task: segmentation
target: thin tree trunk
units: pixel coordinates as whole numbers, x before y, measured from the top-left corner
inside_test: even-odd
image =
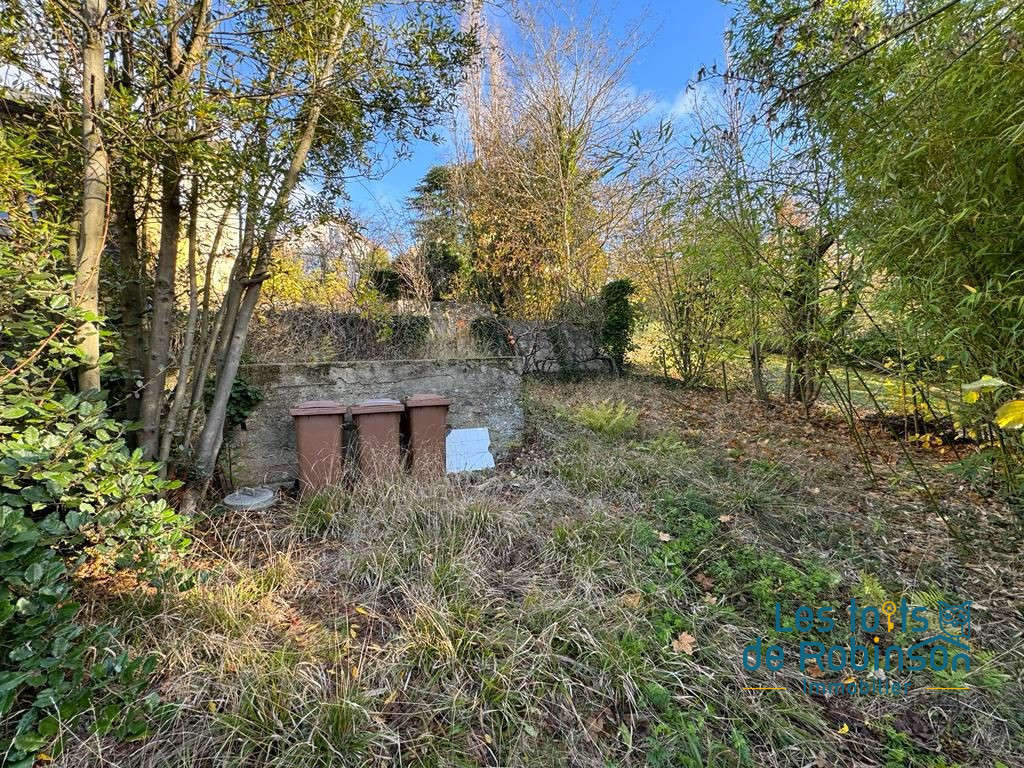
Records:
[[[193,173],[189,201],[189,215],[187,233],[187,264],[189,288],[189,310],[184,340],[178,367],[178,374],[173,397],[162,432],[158,459],[162,462],[166,462],[170,454],[178,418],[184,401],[191,370],[191,364],[199,306],[196,273],[196,258],[198,231],[199,185],[197,176]],[[161,469],[162,474],[167,471],[164,465]]]
[[[219,252],[219,247],[222,235],[233,204],[229,203],[219,221],[207,260],[204,279],[203,298],[199,324],[200,334],[196,347],[200,362],[192,378],[192,387],[186,419],[183,431],[186,441],[189,440],[194,422],[203,393],[207,374],[216,348],[224,312],[223,306],[219,308],[211,323],[209,315],[213,267]]]
[[[109,186],[109,162],[97,116],[105,99],[104,27],[106,12],[106,0],[83,0],[82,13],[85,25],[82,53],[83,82],[82,103],[83,150],[84,154],[83,190],[74,291],[74,302],[80,309],[98,315],[98,298],[100,263],[106,232],[106,221]],[[98,328],[92,320],[87,320],[78,328],[78,343],[83,357],[78,373],[79,390],[100,389],[100,348]]]
[[[121,331],[125,348],[127,368],[133,379],[142,377],[144,364],[143,321],[142,321],[144,298],[141,283],[143,274],[139,244],[138,221],[135,208],[136,196],[134,180],[127,178],[113,185],[113,200],[117,225],[117,240],[122,283],[121,301],[122,309]],[[134,419],[137,413],[129,416]]]
[[[123,156],[115,163],[115,169],[119,166],[120,174],[112,183],[112,200],[115,212],[121,283],[121,336],[125,351],[127,369],[133,383],[142,380],[145,363],[145,336],[143,324],[145,297],[143,282],[145,267],[140,249],[139,220],[136,207],[138,198],[137,177],[128,166],[132,162]],[[117,34],[119,66],[118,85],[127,93],[133,88],[134,52],[130,17],[120,0],[115,0],[113,11],[119,21]],[[128,420],[137,421],[139,413],[139,400],[137,396],[129,398],[127,405]]]
[[[196,475],[206,483],[212,477],[223,437],[223,430],[230,391],[239,367],[249,323],[257,302],[263,281],[269,277],[266,271],[277,232],[286,210],[291,193],[297,183],[313,140],[321,109],[318,104],[311,109],[304,132],[297,143],[292,160],[272,209],[268,224],[257,246],[257,257],[250,277],[240,283],[240,298],[234,323],[226,314],[222,332],[228,339],[217,375],[217,388],[200,437],[196,458]],[[251,240],[245,247],[251,251]]]
[[[216,342],[220,335],[224,317],[224,309],[222,305],[218,310],[208,331],[204,344],[200,346],[202,353],[201,361],[193,377],[191,398],[183,432],[191,447],[191,436],[195,419],[199,412],[204,393],[207,376],[216,348]]]
[[[161,219],[160,242],[153,294],[153,308],[150,327],[150,339],[146,363],[145,380],[140,412],[142,423],[140,446],[146,459],[153,459],[159,454],[160,426],[165,396],[164,391],[169,358],[173,316],[175,307],[175,283],[181,215],[180,184],[180,159],[173,149],[162,158],[160,215]]]
[[[752,376],[756,397],[762,401],[768,401],[769,397],[764,379],[763,366],[763,354],[760,340],[759,321],[756,307],[751,308],[751,336],[750,359]]]
[[[224,359],[230,340],[230,329],[237,314],[243,289],[243,281],[249,274],[252,248],[255,241],[255,195],[250,195],[238,254],[232,268],[228,289],[222,303],[222,310],[221,336],[215,339],[215,359],[219,367]]]
[[[151,459],[159,455],[161,419],[165,397],[166,372],[170,364],[170,346],[175,305],[174,295],[178,248],[181,229],[181,155],[182,127],[176,110],[178,98],[187,87],[210,34],[209,12],[211,0],[198,0],[184,16],[178,17],[178,2],[167,3],[166,12],[171,22],[166,41],[166,77],[168,120],[166,141],[167,147],[160,160],[160,199],[161,231],[153,298],[153,313],[151,318],[145,382],[140,411],[142,426],[140,444],[144,456]],[[180,25],[188,15],[195,19],[195,27],[191,38],[183,50],[179,36]]]
[[[278,229],[283,221],[291,195],[299,180],[315,136],[322,108],[314,93],[310,97],[313,102],[309,109],[303,131],[296,143],[292,158],[270,212],[266,227],[256,247],[256,257],[251,276],[243,282],[238,314],[229,326],[230,318],[224,317],[223,332],[230,335],[223,359],[218,370],[216,390],[199,440],[194,468],[197,481],[188,490],[183,505],[186,513],[192,512],[213,476],[222,441],[229,397],[240,363],[249,323],[258,300],[262,284],[269,276],[267,270]],[[333,70],[343,42],[351,26],[347,24],[333,39],[329,47],[330,53],[322,71],[328,77]],[[253,244],[250,239],[241,250],[251,253]]]

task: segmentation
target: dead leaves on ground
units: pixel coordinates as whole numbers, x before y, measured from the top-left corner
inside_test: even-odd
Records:
[[[695,637],[684,631],[683,630],[671,644],[672,650],[676,653],[683,653],[687,655],[692,656],[697,647]]]

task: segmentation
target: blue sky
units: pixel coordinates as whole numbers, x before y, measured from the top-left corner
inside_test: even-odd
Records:
[[[629,83],[638,90],[650,93],[658,102],[679,108],[685,104],[687,83],[701,66],[722,61],[722,36],[731,10],[717,0],[651,0],[644,5],[612,0],[595,0],[599,10],[612,19],[621,19],[625,22],[642,18],[651,41],[633,61],[628,77]],[[382,178],[372,179],[352,179],[349,184],[352,207],[359,218],[380,218],[381,209],[399,208],[412,189],[432,165],[443,163],[450,157],[447,145],[418,142],[411,148],[412,156],[402,160],[386,154],[381,165]]]

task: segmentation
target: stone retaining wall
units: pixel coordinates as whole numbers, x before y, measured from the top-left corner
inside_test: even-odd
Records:
[[[243,365],[239,374],[263,393],[264,399],[248,417],[245,428],[234,431],[222,456],[230,462],[232,480],[236,486],[290,483],[296,477],[295,434],[289,410],[295,403],[317,399],[336,400],[348,405],[374,396],[399,398],[416,393],[438,393],[453,399],[448,421],[451,427],[489,427],[493,452],[498,456],[520,441],[523,425],[521,360],[514,358],[481,358],[458,360],[403,360]]]

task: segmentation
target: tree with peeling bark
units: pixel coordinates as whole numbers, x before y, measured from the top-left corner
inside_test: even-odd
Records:
[[[84,0],[81,14],[83,30],[82,55],[82,147],[84,156],[81,212],[79,222],[78,244],[74,298],[76,306],[83,311],[84,322],[79,329],[79,345],[82,361],[78,374],[79,388],[83,390],[100,389],[100,345],[98,328],[100,261],[106,237],[109,184],[109,161],[102,133],[100,115],[105,99],[105,28],[107,21],[106,0]]]

